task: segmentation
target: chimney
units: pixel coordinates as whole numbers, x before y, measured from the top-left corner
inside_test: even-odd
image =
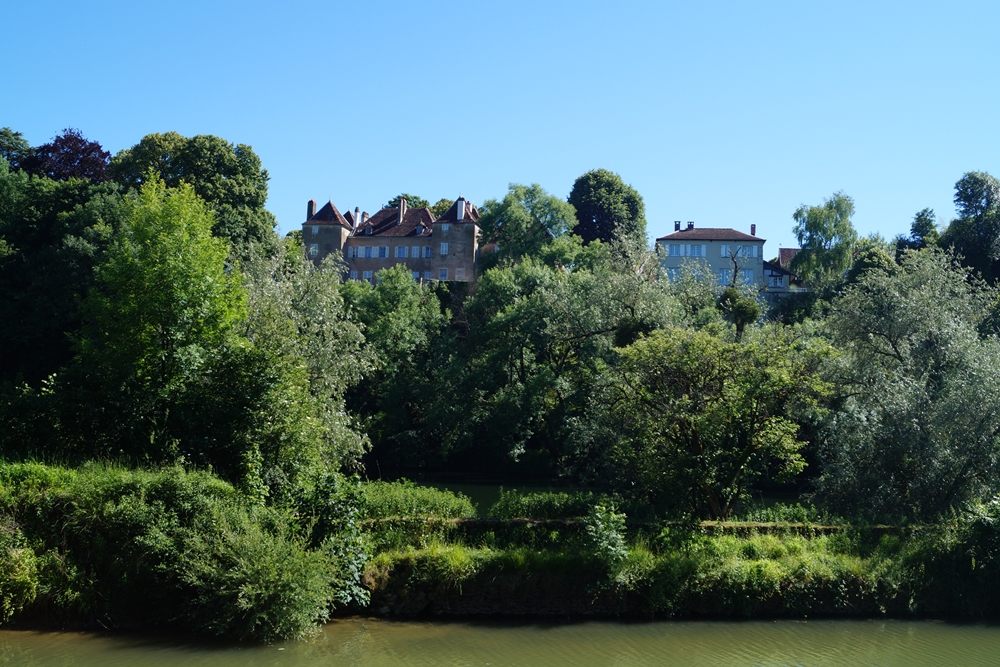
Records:
[[[354,223],[356,229],[360,224],[361,219],[361,215],[360,208],[356,206],[354,213]]]
[[[310,199],[307,205],[307,220],[311,219],[315,215],[316,209],[316,202],[314,199]]]
[[[457,211],[456,218],[458,222],[462,222],[464,218],[465,206],[465,202],[464,197],[460,196],[456,203],[457,205]]]
[[[400,225],[402,222],[407,210],[407,202],[404,198],[400,197],[398,203],[398,208],[397,225]]]
[[[680,231],[681,225],[681,221],[675,221],[675,232],[676,232]]]
[[[367,223],[370,217],[368,213],[364,212],[362,215],[361,222],[362,224]]]
[[[692,221],[688,221],[687,224],[687,230],[689,231],[694,229],[694,222]]]
[[[751,236],[755,236],[756,234],[756,226],[755,224],[751,224],[750,234]]]

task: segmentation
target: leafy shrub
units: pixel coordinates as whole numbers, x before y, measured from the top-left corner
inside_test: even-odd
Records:
[[[592,507],[586,519],[586,532],[591,553],[599,560],[614,568],[620,564],[628,558],[629,551],[624,539],[625,523],[625,514],[617,513],[612,505],[605,506],[599,504]]]
[[[835,524],[842,524],[844,519],[832,515],[823,509],[819,509],[812,505],[804,506],[798,503],[794,505],[779,503],[765,507],[752,507],[740,513],[734,520],[753,522],[772,523]]]
[[[34,553],[28,546],[19,528],[11,521],[0,522],[0,623],[5,622],[35,600],[38,586],[37,569],[37,560]]]
[[[523,492],[501,489],[499,500],[488,510],[488,517],[494,519],[533,518],[531,519],[567,519],[587,516],[593,505],[599,501],[592,492],[578,493],[552,492]]]
[[[396,482],[372,481],[362,483],[362,517],[370,519],[379,519],[401,517],[469,518],[476,516],[476,510],[469,498],[462,494],[426,486],[419,486],[409,480],[403,479]]]
[[[172,624],[188,630],[268,641],[304,634],[327,615],[337,581],[335,563],[323,549],[309,550],[289,513],[251,503],[231,486],[207,473],[172,468],[159,471],[128,470],[92,464],[73,470],[34,464],[0,464],[0,512],[9,515],[19,526],[38,560],[38,593],[33,604],[25,605],[24,614],[43,620],[95,623],[108,627],[154,623]]]

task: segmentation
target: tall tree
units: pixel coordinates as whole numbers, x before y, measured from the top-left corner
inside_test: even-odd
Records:
[[[72,178],[85,179],[95,182],[108,180],[108,168],[110,153],[104,150],[99,143],[87,140],[78,129],[68,128],[50,142],[34,148],[30,155],[21,158],[21,168],[31,173],[60,181]]]
[[[825,472],[819,482],[819,493],[838,510],[878,520],[933,520],[966,503],[990,497],[998,491],[997,473],[1000,462],[1000,396],[995,379],[1000,376],[1000,343],[995,336],[982,333],[997,294],[939,249],[904,252],[900,266],[889,272],[876,268],[861,275],[834,304],[827,324],[841,355],[832,378],[840,390],[836,410],[826,428]]]
[[[11,169],[20,169],[24,160],[30,157],[32,153],[32,149],[30,145],[24,138],[22,132],[16,132],[7,126],[0,129],[0,156],[7,161]]]
[[[214,235],[226,238],[239,249],[251,244],[261,244],[269,248],[276,246],[274,216],[264,208],[267,198],[269,177],[259,158],[249,145],[233,144],[213,135],[203,135],[187,138],[175,132],[147,135],[136,145],[120,152],[111,160],[110,171],[115,180],[131,188],[145,183],[151,171],[169,187],[177,187],[183,182],[192,186],[196,194],[209,203],[215,214]]]
[[[962,259],[963,264],[973,269],[986,279],[994,283],[1000,273],[998,262],[1000,258],[1000,181],[985,172],[968,172],[956,183],[954,199],[958,218],[951,223],[942,235],[939,242],[943,247],[950,248]]]
[[[435,218],[439,217],[448,211],[455,202],[455,200],[445,198],[441,198],[430,207]]]
[[[631,186],[624,183],[618,174],[604,169],[596,169],[581,175],[575,182],[568,199],[575,209],[578,222],[573,231],[587,243],[599,239],[604,242],[630,237],[640,240],[645,248],[646,242],[646,227],[644,203],[640,194]]]
[[[851,265],[853,247],[858,237],[851,220],[854,213],[854,201],[843,192],[836,192],[819,206],[802,205],[792,214],[796,224],[793,229],[801,249],[792,262],[791,270],[804,279],[813,283],[814,287],[820,288],[840,282]]]
[[[537,255],[541,247],[553,239],[570,231],[577,223],[575,211],[571,205],[548,193],[537,184],[530,185],[510,184],[508,194],[500,201],[487,199],[480,210],[479,226],[484,241],[497,244],[498,252],[482,257],[492,265],[500,258],[505,257],[517,260],[526,255]]]

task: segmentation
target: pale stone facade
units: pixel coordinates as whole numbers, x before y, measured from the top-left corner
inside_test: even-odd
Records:
[[[764,272],[764,245],[766,240],[755,236],[755,225],[751,225],[751,235],[728,228],[696,228],[692,221],[682,231],[680,222],[675,222],[675,232],[657,239],[656,243],[662,266],[668,278],[674,279],[685,261],[697,261],[706,264],[721,286],[736,284],[753,285],[766,290],[767,282]]]

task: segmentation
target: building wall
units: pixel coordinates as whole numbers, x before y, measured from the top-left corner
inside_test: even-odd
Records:
[[[736,262],[740,271],[751,271],[753,284],[762,287],[767,286],[763,270],[763,242],[732,241],[722,240],[690,240],[683,243],[661,240],[657,242],[659,248],[661,264],[668,277],[672,271],[679,270],[685,261],[701,261],[708,265],[716,279],[720,281],[720,271],[733,271],[733,259],[730,253],[737,253]],[[670,245],[679,246],[679,255],[670,255]],[[724,253],[723,247],[727,247]]]

